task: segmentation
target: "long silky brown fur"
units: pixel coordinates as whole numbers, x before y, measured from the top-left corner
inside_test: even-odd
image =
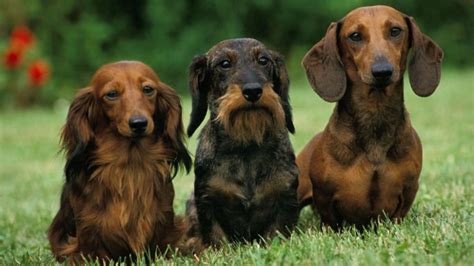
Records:
[[[254,141],[258,144],[263,143],[266,132],[271,132],[277,129],[285,128],[285,116],[284,111],[280,102],[280,97],[275,93],[270,84],[267,84],[263,89],[262,95],[259,101],[252,105],[242,97],[241,89],[236,85],[231,85],[225,94],[217,100],[219,105],[217,120],[222,124],[226,132],[235,140],[244,144]]]
[[[125,78],[149,77],[156,86],[156,98],[146,98],[149,107],[137,97],[123,97],[123,100],[135,113],[138,107],[148,117],[153,120],[153,133],[139,138],[125,137],[118,132],[117,117],[129,117],[128,111],[112,105],[106,112],[105,104],[101,97],[102,84],[98,85],[93,79],[92,86],[79,91],[70,108],[66,122],[61,135],[61,143],[66,155],[66,181],[62,192],[60,208],[49,229],[48,236],[53,254],[60,262],[68,258],[70,263],[82,263],[82,258],[91,259],[107,260],[140,255],[145,251],[163,253],[169,247],[176,248],[186,228],[183,219],[174,215],[173,207],[174,191],[172,180],[173,174],[182,163],[188,170],[191,162],[183,141],[183,129],[181,119],[181,108],[178,97],[172,88],[161,82],[151,69],[139,62],[120,62],[102,67],[96,75],[111,77],[116,84],[127,84]],[[125,89],[129,91],[135,88],[128,84]],[[142,93],[140,85],[137,93]]]

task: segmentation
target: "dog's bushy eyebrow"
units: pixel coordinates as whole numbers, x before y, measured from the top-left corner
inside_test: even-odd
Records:
[[[250,53],[255,56],[261,55],[262,54],[266,56],[270,57],[270,53],[269,53],[267,48],[262,46],[255,46],[251,48]]]
[[[147,76],[145,75],[138,78],[138,82],[141,84],[145,83],[146,84],[156,86],[154,87],[158,86],[159,80],[158,80],[151,76]]]
[[[211,58],[210,63],[211,66],[215,66],[216,64],[220,63],[220,61],[226,58],[233,59],[234,59],[237,57],[238,53],[236,50],[228,48],[224,48],[218,51],[219,52],[212,53],[209,55],[207,55]]]
[[[367,28],[364,24],[360,23],[359,23],[352,25],[348,27],[345,33],[348,34],[350,34],[355,31],[361,32],[362,31],[366,31],[367,29]],[[342,36],[345,37],[347,36]]]
[[[388,19],[382,24],[386,27],[398,27],[404,30],[406,30],[407,26],[406,22],[402,20],[401,23],[398,21],[394,19]]]

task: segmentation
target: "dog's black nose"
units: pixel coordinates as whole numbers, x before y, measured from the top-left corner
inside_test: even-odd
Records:
[[[246,100],[251,102],[255,102],[259,100],[262,94],[262,86],[258,83],[248,83],[244,85],[243,84],[242,92]]]
[[[372,74],[376,81],[376,83],[382,84],[386,84],[389,83],[391,77],[393,72],[393,67],[390,63],[386,62],[377,62],[372,65],[372,66],[371,70]]]
[[[142,133],[146,130],[148,122],[146,118],[142,116],[132,116],[129,120],[129,125],[134,134],[138,134]]]

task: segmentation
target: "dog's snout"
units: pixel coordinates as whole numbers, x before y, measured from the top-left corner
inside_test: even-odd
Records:
[[[255,102],[259,100],[263,92],[261,84],[257,83],[248,83],[244,85],[243,84],[242,92],[246,100],[251,102]]]
[[[379,60],[378,60],[372,65],[371,70],[372,74],[378,84],[385,84],[389,83],[391,76],[392,78],[393,71],[393,67],[387,60],[383,59]]]
[[[143,133],[146,129],[148,124],[148,120],[143,116],[132,116],[129,120],[129,125],[133,133],[138,134]]]

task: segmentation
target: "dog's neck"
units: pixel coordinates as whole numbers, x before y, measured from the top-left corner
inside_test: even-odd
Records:
[[[365,153],[369,161],[378,164],[385,160],[390,149],[393,149],[396,144],[401,132],[405,127],[408,118],[405,109],[403,95],[403,79],[400,82],[389,86],[383,89],[370,88],[366,85],[359,85],[349,84],[345,95],[338,103],[331,118],[333,127],[329,129],[338,140],[353,149],[354,154]]]
[[[228,120],[220,120],[217,118],[211,119],[211,123],[215,130],[216,136],[219,136],[219,141],[228,148],[237,149],[245,149],[255,147],[271,146],[281,138],[288,134],[285,126],[283,110],[278,116],[266,109],[258,109],[254,110],[242,111],[236,114],[231,114]]]
[[[214,120],[210,120],[208,123],[209,128],[213,133],[206,133],[215,138],[216,144],[220,148],[224,149],[230,151],[228,152],[235,151],[241,152],[243,151],[250,152],[258,150],[262,150],[273,147],[278,147],[284,139],[288,139],[288,132],[286,127],[278,126],[273,126],[272,128],[268,128],[261,131],[260,141],[254,140],[254,132],[246,133],[250,135],[248,135],[248,141],[243,141],[236,139],[234,135],[229,133],[223,125],[218,121]],[[233,130],[244,130],[236,128]]]
[[[156,140],[152,137],[146,137],[139,139],[126,138],[115,134],[104,134],[96,136],[96,147],[91,156],[91,164],[96,168],[106,168],[121,169],[123,173],[127,173],[131,176],[123,176],[123,178],[134,178],[134,175],[149,175],[154,177],[159,176],[165,179],[169,177],[171,163],[175,154],[165,146],[161,139]],[[102,178],[112,178],[114,177],[102,176]]]
[[[121,156],[132,156],[128,153],[140,153],[154,159],[166,157],[169,151],[167,146],[161,137],[157,137],[152,135],[139,137],[126,137],[116,132],[107,132],[104,134],[96,134],[96,145],[99,147],[107,147],[115,151],[122,150]]]

